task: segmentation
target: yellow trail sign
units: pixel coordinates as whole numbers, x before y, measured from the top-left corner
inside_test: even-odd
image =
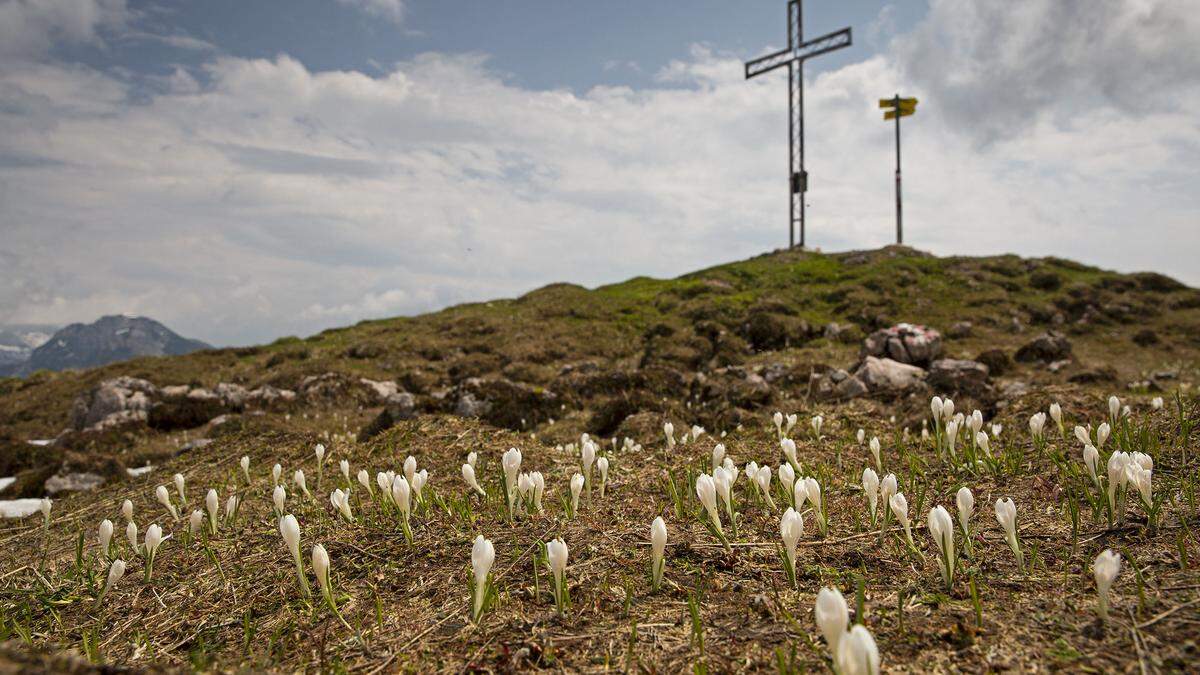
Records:
[[[918,102],[918,98],[898,98],[899,107],[904,108],[915,108]],[[882,109],[897,107],[897,98],[890,98],[888,99],[879,99],[879,107]]]
[[[897,118],[897,110],[889,110],[884,113],[883,120],[889,120]],[[905,110],[901,109],[899,112],[900,117],[906,116],[910,116],[914,114],[914,110]]]

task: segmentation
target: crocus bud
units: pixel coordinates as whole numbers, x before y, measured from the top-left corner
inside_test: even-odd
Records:
[[[486,493],[477,480],[475,473],[474,468],[470,463],[462,464],[462,476],[467,485],[481,495],[486,497]]]
[[[276,485],[273,491],[272,497],[277,516],[284,514],[286,503],[286,489],[281,485]]]
[[[214,533],[217,531],[217,520],[219,505],[219,499],[215,489],[209,489],[206,495],[205,505],[209,517],[210,531]]]
[[[186,506],[187,503],[185,487],[185,479],[183,475],[177,472],[173,477],[174,485],[183,505]]]
[[[932,415],[935,422],[939,422],[943,416],[943,402],[941,398],[937,396],[931,398],[930,406]]]
[[[357,474],[357,479],[360,484],[365,489],[373,496],[373,489],[369,474],[366,469],[361,469]]]
[[[664,423],[663,428],[664,435],[666,439],[668,449],[674,448],[676,443],[674,436],[674,426],[670,421]]]
[[[543,475],[539,472],[534,472],[530,473],[530,478],[532,485],[533,499],[535,509],[539,512],[543,511],[542,499],[545,487],[545,481]]]
[[[1102,450],[1107,438],[1110,436],[1111,428],[1108,422],[1104,422],[1097,427],[1096,434],[1096,446],[1098,450]]]
[[[589,441],[582,444],[581,451],[581,465],[585,479],[589,476],[596,458],[596,448],[594,444]]]
[[[570,481],[570,489],[572,497],[572,512],[576,513],[578,510],[579,497],[584,487],[585,481],[584,476],[579,473],[574,473]]]
[[[781,448],[787,460],[793,467],[797,467],[798,465],[795,443],[791,439],[785,438],[780,441]]]
[[[965,536],[970,537],[970,527],[969,522],[973,513],[974,501],[973,495],[971,491],[968,487],[964,486],[956,493],[956,502],[958,510],[959,521]]]
[[[325,456],[326,449],[323,444],[317,444],[314,449],[314,453],[316,457],[318,465],[322,464]]]
[[[391,480],[386,472],[378,472],[376,475],[376,482],[380,489],[384,499],[387,500],[391,498]]]
[[[751,475],[748,470],[747,474],[764,497],[769,507],[774,511],[775,505],[771,494],[770,487],[772,474],[770,466],[763,466],[757,468]]]
[[[126,535],[131,547],[135,553],[140,553],[140,547],[138,543],[138,528],[135,522],[131,521],[127,524],[126,531]]]
[[[819,441],[822,438],[821,431],[824,421],[822,415],[817,415],[811,418],[811,426],[814,439]]]
[[[808,498],[807,486],[804,478],[798,478],[793,485],[793,501],[794,507],[798,510],[802,509]]]
[[[905,538],[911,547],[913,544],[911,534],[911,523],[908,514],[908,507],[906,499],[903,493],[896,493],[889,498],[888,502],[891,512],[896,519],[902,526],[905,532]]]
[[[1089,443],[1084,446],[1083,453],[1083,461],[1088,472],[1090,478],[1095,484],[1099,485],[1099,462],[1100,460],[1099,453],[1095,447]]]
[[[272,479],[274,485],[278,485],[281,477],[282,469],[281,463],[275,463],[272,469]]]
[[[869,444],[869,448],[875,462],[877,470],[881,470],[881,443],[877,437],[872,437]]]
[[[417,462],[414,456],[408,455],[405,460],[403,466],[404,475],[411,485],[417,469]]]
[[[292,514],[286,514],[279,520],[279,527],[281,535],[294,558],[299,558],[299,548],[301,532],[297,519]]]
[[[199,534],[204,518],[204,514],[198,510],[194,510],[190,515],[188,525],[189,531],[189,535],[194,538]]]
[[[994,423],[990,425],[992,439],[994,440],[998,439],[1001,434],[1003,429],[1003,425],[998,423]]]
[[[782,413],[778,411],[774,413],[772,420],[775,427],[777,431],[777,437],[782,437],[783,431],[782,426],[784,421],[784,417]]]
[[[103,599],[121,579],[125,575],[126,566],[125,562],[120,559],[112,561],[108,574],[106,584],[97,600],[98,605]]]
[[[163,540],[162,528],[155,523],[150,525],[147,529],[144,540],[146,557],[152,559],[157,549]]]
[[[227,499],[225,505],[225,514],[226,520],[232,523],[236,518],[240,501],[236,495],[230,495]]]
[[[798,422],[798,414],[793,413],[786,415],[785,421],[786,423],[784,429],[785,433],[789,434]]]
[[[865,468],[862,474],[861,482],[867,502],[869,514],[872,521],[874,521],[876,517],[877,506],[879,494],[880,480],[876,472],[870,468]]]
[[[155,493],[157,501],[165,507],[166,507],[173,519],[177,521],[179,520],[179,516],[175,506],[171,501],[169,493],[165,486],[160,485],[156,489]]]
[[[664,553],[668,535],[664,520],[660,517],[656,517],[652,523],[650,534],[652,549],[652,587],[656,590],[660,586],[665,564]]]
[[[1093,570],[1099,598],[1098,609],[1101,618],[1106,620],[1109,603],[1109,593],[1112,583],[1119,574],[1121,563],[1120,555],[1108,549],[1098,555],[1093,564]]]
[[[331,503],[343,518],[349,522],[354,520],[348,496],[345,492],[338,488],[331,493],[330,499]]]
[[[477,463],[477,453],[474,451],[470,451],[467,456],[467,464],[471,465],[474,469]]]
[[[495,559],[495,551],[492,542],[481,535],[477,535],[472,546],[471,561],[475,584],[474,589],[473,616],[477,621],[481,614],[486,593],[487,579]]]
[[[515,502],[516,494],[516,483],[520,468],[522,457],[520,451],[515,448],[511,448],[502,455],[502,465],[508,498],[508,504],[510,511]]]
[[[1051,418],[1057,425],[1061,427],[1063,423],[1062,420],[1062,413],[1061,406],[1056,402],[1049,405],[1049,414]]]
[[[827,642],[831,655],[837,655],[840,642],[846,634],[849,621],[848,608],[844,598],[838,589],[825,587],[818,592],[814,609],[814,616],[817,625]]]
[[[329,599],[332,592],[330,578],[330,559],[328,553],[322,544],[316,544],[312,547],[311,558],[314,575],[324,595]]]
[[[1120,417],[1121,405],[1119,398],[1114,395],[1109,397],[1108,402],[1109,417],[1112,424],[1116,424]]]
[[[717,487],[713,477],[706,474],[702,474],[696,478],[695,490],[698,498],[708,515],[718,533],[723,532],[720,521],[719,514],[717,510]]]
[[[784,547],[788,568],[789,576],[794,582],[795,578],[796,552],[797,544],[803,533],[804,525],[802,515],[790,507],[784,513],[780,522],[780,532]]]
[[[239,463],[242,471],[247,483],[250,483],[250,473],[249,475],[250,460],[249,456],[242,456]]]
[[[1023,569],[1023,556],[1017,536],[1016,521],[1016,505],[1011,499],[998,499],[995,503],[995,513],[997,520],[1004,530],[1006,540],[1017,559],[1019,569]]]
[[[133,517],[133,503],[128,498],[122,502],[121,512],[126,521],[132,521]]]
[[[785,489],[786,494],[791,495],[793,491],[793,486],[795,482],[795,472],[791,465],[787,463],[782,463],[778,469],[778,474],[779,480]]]
[[[1151,406],[1153,410],[1162,410],[1164,407],[1164,401],[1163,397],[1154,397],[1151,401]]]
[[[407,522],[411,512],[411,487],[406,478],[402,476],[398,476],[392,483],[391,487],[392,497],[394,502]]]
[[[944,418],[948,419],[953,417],[955,413],[955,405],[953,400],[949,398],[944,398],[943,401],[942,410]]]
[[[865,429],[859,428],[856,433],[856,438],[857,444],[861,446],[863,444],[865,437]]]
[[[1077,425],[1074,429],[1074,433],[1077,439],[1083,444],[1088,445],[1092,443],[1087,429],[1083,426]]]
[[[569,551],[567,546],[563,540],[561,538],[550,541],[546,545],[547,559],[553,575],[557,596],[563,597],[562,591],[566,567],[567,567]],[[562,603],[560,599],[560,608]]]
[[[418,501],[422,501],[422,494],[423,488],[427,482],[429,474],[427,469],[422,469],[419,471],[415,472],[411,481],[411,485],[414,496]]]
[[[726,454],[726,449],[724,444],[719,443],[714,446],[712,453],[712,468],[714,469],[722,465]]]
[[[600,489],[601,497],[603,497],[606,487],[608,477],[609,465],[609,461],[607,457],[601,456],[596,461],[596,466],[600,473],[601,477]]]
[[[986,433],[982,432],[977,432],[975,435],[975,441],[977,446],[983,451],[985,455],[990,456],[990,442]]]
[[[928,529],[932,538],[939,549],[942,565],[941,570],[944,580],[948,586],[952,583],[956,562],[954,543],[953,521],[944,507],[939,505],[930,510],[927,520]]]
[[[350,465],[347,459],[342,459],[339,463],[339,468],[342,475],[347,484],[351,483],[350,472]]]
[[[109,557],[111,542],[114,531],[113,523],[109,519],[104,519],[99,526],[98,539],[101,557],[105,559]]]
[[[839,645],[835,660],[837,664],[837,672],[841,675],[877,675],[880,671],[880,659],[877,646],[869,630],[861,624],[856,624],[845,635]]]

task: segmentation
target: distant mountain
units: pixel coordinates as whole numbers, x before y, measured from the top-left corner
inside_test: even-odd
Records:
[[[162,356],[179,355],[210,348],[206,343],[181,337],[157,321],[145,317],[105,316],[91,324],[72,324],[56,332],[29,353],[27,359],[8,366],[9,374],[24,375],[37,370],[50,370],[81,369],[95,367],[140,356]],[[0,375],[6,369],[0,361]]]
[[[59,327],[55,325],[41,324],[10,324],[0,326],[0,376],[7,371],[13,371],[21,367],[30,357],[34,349],[44,344]]]

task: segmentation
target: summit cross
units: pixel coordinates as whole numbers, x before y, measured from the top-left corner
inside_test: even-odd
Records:
[[[807,190],[807,174],[804,161],[803,72],[803,64],[807,59],[852,45],[851,31],[848,27],[808,41],[803,40],[801,0],[788,0],[788,44],[786,48],[745,63],[746,80],[786,66],[788,71],[789,99],[789,211],[788,219],[789,248],[794,247],[797,225],[799,230],[799,247],[805,247],[805,210],[804,197]]]

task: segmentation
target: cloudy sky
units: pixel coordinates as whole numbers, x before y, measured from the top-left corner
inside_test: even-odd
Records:
[[[556,280],[595,285],[638,275],[670,276],[785,245],[786,77],[780,73],[745,82],[741,62],[786,43],[785,1],[509,0],[485,3],[456,0],[0,0],[0,323],[90,321],[106,313],[148,314],[186,335],[219,344],[254,343],[377,317],[417,313],[464,301],[514,295]],[[904,122],[906,239],[913,245],[937,253],[1059,255],[1119,270],[1157,269],[1200,286],[1200,0],[934,0],[810,2],[805,17],[809,36],[852,25],[855,45],[808,64],[809,244],[828,250],[881,246],[894,237],[892,127],[881,121],[876,100],[896,92],[921,98],[917,116]]]

